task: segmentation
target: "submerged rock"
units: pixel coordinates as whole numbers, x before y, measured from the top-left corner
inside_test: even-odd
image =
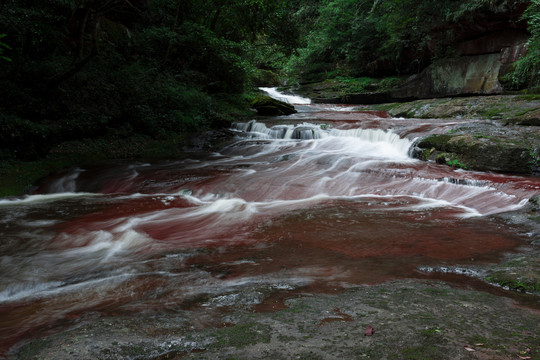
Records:
[[[257,112],[259,115],[268,116],[272,116],[289,115],[297,112],[293,105],[274,99],[268,96],[260,96],[252,102],[252,106]]]

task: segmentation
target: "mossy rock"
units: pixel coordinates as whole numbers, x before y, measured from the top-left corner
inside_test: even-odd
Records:
[[[432,135],[420,141],[417,146],[421,150],[417,153],[422,154],[430,160],[434,160],[443,163],[458,164],[462,167],[476,170],[527,174],[536,173],[538,160],[535,153],[526,145],[514,142],[508,139],[502,138],[483,136],[474,136],[470,134],[444,134],[440,135]]]
[[[293,105],[277,100],[267,96],[258,96],[252,103],[252,107],[256,110],[259,115],[268,116],[272,116],[289,115],[297,112]]]

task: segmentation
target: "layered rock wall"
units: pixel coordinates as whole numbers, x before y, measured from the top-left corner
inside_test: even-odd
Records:
[[[502,92],[502,87],[499,81],[499,75],[502,63],[500,54],[485,54],[487,55],[466,56],[455,58],[441,60],[431,65],[419,74],[413,76],[399,89],[392,94],[394,98],[415,98],[419,99],[460,95],[497,94]]]

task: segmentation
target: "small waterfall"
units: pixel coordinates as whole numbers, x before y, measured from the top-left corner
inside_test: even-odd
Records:
[[[303,98],[299,96],[293,95],[288,95],[281,93],[277,91],[277,88],[273,88],[261,87],[259,89],[265,92],[271,97],[278,100],[291,104],[304,105],[311,104],[311,100],[307,98]]]
[[[78,168],[73,170],[73,171],[51,183],[49,187],[49,193],[63,193],[76,192],[77,187],[76,185],[76,181],[80,174],[86,170]]]
[[[445,177],[439,180],[440,181],[446,183],[458,185],[470,186],[477,187],[483,187],[487,186],[487,182],[486,181],[470,179],[459,179],[453,178]]]
[[[357,129],[343,130],[333,129],[329,131],[331,136],[340,137],[353,137],[358,138],[367,142],[374,143],[387,143],[391,145],[398,150],[403,153],[408,153],[413,141],[403,138],[401,138],[396,134],[390,131],[385,131],[378,129]]]
[[[337,138],[352,138],[369,143],[387,144],[399,153],[408,155],[409,149],[413,143],[413,141],[401,137],[391,131],[386,131],[378,129],[354,129],[344,130],[328,128],[326,124],[320,125],[308,123],[304,123],[296,125],[278,125],[268,128],[266,124],[251,120],[250,122],[244,123],[233,123],[232,129],[246,134],[252,138],[258,139],[277,140],[315,140],[333,138],[337,141],[341,141]]]

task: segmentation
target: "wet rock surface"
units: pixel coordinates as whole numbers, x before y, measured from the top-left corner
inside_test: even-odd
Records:
[[[417,145],[421,149],[415,153],[420,158],[463,168],[476,170],[525,174],[538,174],[540,161],[539,153],[540,143],[540,129],[537,125],[540,120],[540,101],[537,95],[512,95],[508,96],[472,97],[420,100],[406,103],[398,103],[383,105],[392,116],[410,118],[474,119],[474,122],[459,125],[445,134],[436,134],[421,140]]]
[[[286,308],[272,312],[254,312],[248,309],[216,314],[203,309],[189,313],[181,310],[165,313],[107,317],[99,319],[82,319],[71,329],[55,335],[32,341],[19,348],[19,359],[255,359],[491,359],[510,359],[528,355],[530,359],[540,359],[540,314],[536,311],[521,308],[508,298],[457,288],[435,281],[393,281],[392,282],[374,286],[360,286],[342,293],[301,296],[286,300]],[[371,326],[373,330],[367,337],[365,332]],[[209,323],[210,314],[213,320]]]
[[[540,95],[495,95],[493,96],[481,96],[429,99],[400,103],[398,102],[381,105],[380,108],[387,110],[390,115],[395,117],[416,118],[440,118],[483,119],[500,120],[502,124],[535,125],[539,123],[540,119]]]
[[[538,152],[540,131],[535,128],[517,128],[500,135],[500,130],[496,124],[485,124],[481,126],[477,125],[473,127],[464,126],[460,127],[450,134],[433,135],[420,141],[417,146],[423,150],[419,153],[419,157],[425,160],[432,160],[452,166],[475,170],[525,174],[538,174],[540,159]]]

